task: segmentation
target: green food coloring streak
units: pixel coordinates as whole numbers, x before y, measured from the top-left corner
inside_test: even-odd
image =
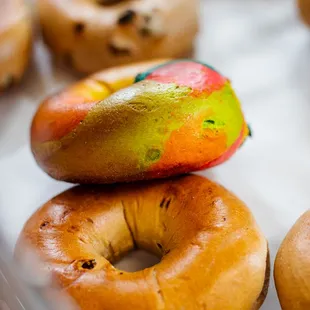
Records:
[[[203,129],[218,129],[225,126],[225,123],[222,121],[211,119],[208,119],[204,120],[204,121],[202,125]]]
[[[160,160],[161,152],[159,149],[150,149],[147,151],[146,158],[148,160],[153,161],[157,161],[159,158]]]
[[[253,132],[251,127],[249,124],[247,125],[249,133],[248,136],[251,137],[253,136]]]

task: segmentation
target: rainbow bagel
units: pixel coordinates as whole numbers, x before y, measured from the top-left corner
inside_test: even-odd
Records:
[[[53,178],[76,183],[109,183],[159,178],[180,174],[211,167],[219,164],[230,158],[249,134],[239,102],[228,80],[210,66],[191,60],[160,60],[105,70],[45,100],[39,108],[32,123],[31,134],[32,151],[39,165]]]

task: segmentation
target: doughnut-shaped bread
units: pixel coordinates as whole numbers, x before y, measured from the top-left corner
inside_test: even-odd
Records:
[[[243,142],[249,132],[237,98],[228,80],[209,66],[191,60],[179,60],[170,62],[157,61],[106,70],[83,81],[44,101],[35,115],[31,130],[32,150],[39,165],[50,175],[56,179],[77,183],[109,183],[166,177],[206,168],[219,164],[228,159]]]
[[[308,0],[297,0],[300,13],[301,17],[305,23],[309,25],[310,27],[310,1]]]
[[[281,245],[276,257],[274,273],[276,287],[281,306],[283,310],[306,310],[310,309],[310,211],[309,211],[302,215],[289,232]]]
[[[65,192],[49,201],[28,220],[18,241],[15,252],[18,259],[23,259],[23,249],[25,244],[31,245],[45,262],[45,267],[52,272],[65,292],[72,296],[83,310],[113,310],[131,309],[140,310],[175,309],[198,310],[208,309],[217,310],[258,310],[266,295],[268,284],[268,254],[267,243],[250,212],[245,205],[232,194],[219,185],[199,176],[189,175],[162,181],[152,181],[143,184],[135,183],[124,185],[115,185],[76,187]],[[113,263],[135,247],[146,249],[162,258],[159,263],[149,268],[135,272],[127,272],[114,268]]]
[[[0,92],[19,81],[23,74],[28,63],[31,49],[32,38],[31,23],[30,15],[25,3],[23,0],[2,0],[0,6]]]
[[[198,0],[114,0],[38,0],[41,24],[44,38],[46,42],[58,59],[62,59],[74,68],[81,72],[90,73],[109,67],[145,60],[163,57],[188,57],[192,49],[194,39],[198,29]]]

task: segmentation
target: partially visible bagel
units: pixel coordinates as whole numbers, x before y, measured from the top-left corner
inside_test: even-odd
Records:
[[[310,310],[310,210],[300,217],[285,238],[279,249],[275,262],[274,274],[276,287],[281,306],[283,310]]]
[[[77,70],[86,73],[91,73],[104,68],[145,60],[164,57],[186,57],[190,54],[198,27],[198,0],[121,0],[39,0],[39,11],[44,40],[57,57],[64,60]]]
[[[28,63],[31,49],[32,37],[31,20],[29,11],[24,1],[22,0],[2,0],[0,6],[0,91],[6,89],[20,80],[23,75]]]
[[[299,7],[300,15],[304,22],[310,26],[310,0],[297,0],[298,6]]]

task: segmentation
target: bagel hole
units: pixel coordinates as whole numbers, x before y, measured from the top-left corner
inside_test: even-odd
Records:
[[[126,254],[126,255],[113,265],[118,269],[120,270],[120,274],[122,274],[122,271],[130,272],[134,272],[142,270],[153,266],[159,263],[161,259],[161,258],[145,250],[141,249],[137,249],[130,252]]]

